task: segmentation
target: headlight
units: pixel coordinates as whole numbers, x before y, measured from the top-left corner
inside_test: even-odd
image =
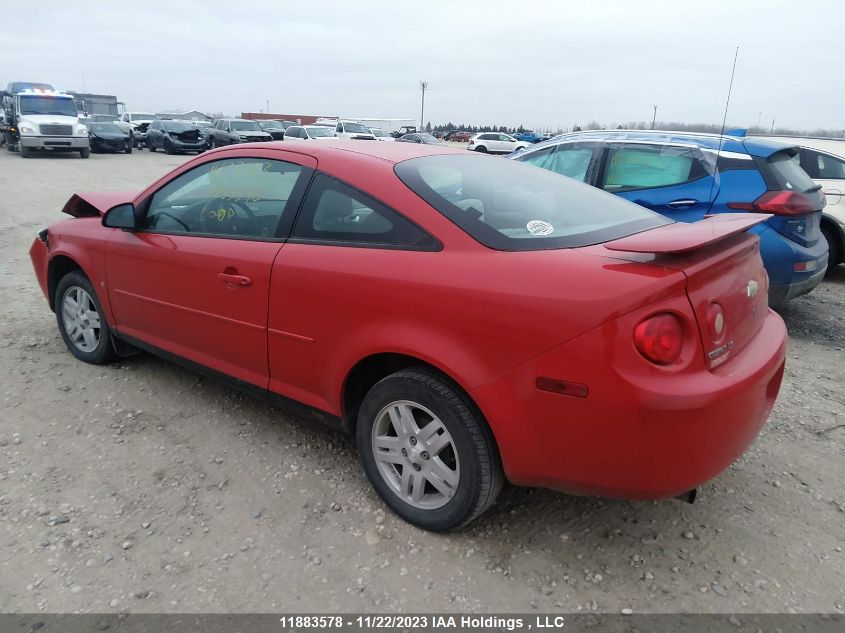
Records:
[[[35,130],[31,127],[24,125],[19,127],[19,130],[20,134],[35,134]]]
[[[87,135],[88,131],[87,127],[80,125],[78,128],[77,134],[80,135]]]

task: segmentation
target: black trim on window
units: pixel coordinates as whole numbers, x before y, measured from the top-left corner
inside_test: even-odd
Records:
[[[393,250],[426,251],[434,252],[442,250],[442,243],[428,232],[406,216],[367,192],[346,181],[318,170],[312,177],[307,190],[300,204],[288,241],[294,243]],[[310,234],[295,234],[301,222],[312,222],[314,213],[320,197],[332,182],[340,189],[347,188],[365,200],[371,202],[381,209],[373,209],[385,216],[389,221],[398,220],[393,226],[404,224],[419,234],[418,242],[394,241],[379,239],[380,235],[359,233],[360,239],[352,239],[348,236],[357,234],[330,233],[326,232],[325,236]]]
[[[756,166],[753,160],[747,159],[741,159],[719,155],[717,159],[717,168],[719,172],[734,170],[755,170]]]

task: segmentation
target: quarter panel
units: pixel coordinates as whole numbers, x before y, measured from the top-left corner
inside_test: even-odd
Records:
[[[374,353],[393,352],[415,356],[441,369],[469,391],[563,342],[638,305],[683,288],[682,273],[637,263],[593,256],[582,251],[501,252],[479,247],[472,251],[446,248],[438,253],[290,243],[282,249],[274,262],[270,292],[268,346],[271,390],[339,415],[341,411],[341,390],[348,371],[361,359]]]

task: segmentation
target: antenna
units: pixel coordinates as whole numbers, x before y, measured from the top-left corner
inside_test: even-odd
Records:
[[[716,155],[714,174],[713,178],[711,181],[710,193],[708,197],[711,209],[713,204],[712,197],[713,189],[718,171],[718,164],[721,153],[727,116],[735,73],[738,56],[739,45],[737,46],[735,52],[735,57],[733,63],[729,86],[722,123],[720,131],[718,149]]]

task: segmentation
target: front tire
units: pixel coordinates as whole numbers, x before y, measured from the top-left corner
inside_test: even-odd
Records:
[[[29,147],[23,146],[21,143],[19,150],[20,156],[23,158],[28,158],[32,157],[33,152],[32,151]]]
[[[173,149],[172,144],[167,140],[165,140],[163,145],[165,153],[169,155],[173,155],[175,153]]]
[[[85,149],[81,149],[79,153],[81,158],[85,159],[89,158],[90,154],[90,150],[91,149],[87,148]]]
[[[466,525],[490,507],[501,489],[504,479],[500,458],[491,431],[474,406],[447,378],[425,368],[411,368],[393,374],[381,380],[366,395],[359,411],[356,432],[359,454],[366,475],[380,497],[398,516],[421,528],[434,531],[447,531]]]
[[[133,150],[131,143],[129,146],[128,144],[124,150],[125,155],[126,154],[131,154]]]
[[[110,362],[114,357],[111,332],[106,320],[100,303],[88,278],[80,271],[76,270],[65,275],[58,283],[54,299],[54,304],[59,330],[68,349],[78,360],[93,364],[104,364]]]
[[[211,149],[215,149],[216,145],[216,141],[214,137],[210,137],[208,143],[208,148]]]

